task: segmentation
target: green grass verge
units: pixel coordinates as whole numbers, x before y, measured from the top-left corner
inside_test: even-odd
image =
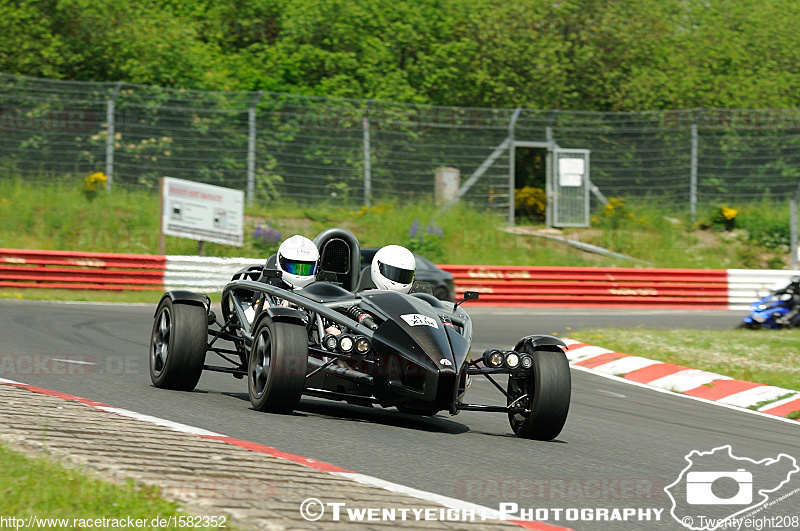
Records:
[[[74,529],[73,519],[124,519],[131,518],[151,521],[156,517],[186,516],[176,504],[159,498],[157,489],[136,486],[132,483],[120,485],[93,478],[88,474],[69,467],[65,467],[46,457],[27,457],[0,445],[0,515],[6,518],[13,517],[26,520],[31,516],[43,519],[52,518],[69,520],[68,526],[55,523],[51,527],[41,524],[39,528],[60,529]]]
[[[676,330],[595,328],[569,332],[570,338],[616,351],[721,374],[737,379],[796,390],[800,390],[800,351],[796,348],[800,338],[800,330],[753,331],[749,330]]]
[[[312,237],[330,226],[341,226],[354,232],[364,246],[379,247],[393,242],[405,245],[439,263],[505,265],[613,266],[632,267],[634,262],[583,252],[558,242],[529,235],[512,235],[498,230],[506,225],[505,215],[458,205],[443,214],[430,202],[421,201],[403,204],[384,202],[368,208],[348,209],[325,203],[310,206],[289,202],[262,204],[245,210],[245,245],[241,248],[208,243],[204,252],[210,256],[267,257],[275,251],[280,240],[297,233]],[[152,191],[119,189],[90,198],[83,193],[83,180],[65,177],[50,185],[34,184],[0,175],[0,247],[16,248],[159,254],[159,200]],[[773,233],[788,222],[788,209],[776,204],[775,209],[765,204],[742,209],[736,231],[700,230],[680,217],[671,217],[652,201],[634,205],[618,202],[594,215],[592,229],[564,229],[563,235],[641,259],[657,267],[685,267],[689,268],[778,267],[788,256],[779,242],[784,238]],[[166,254],[197,255],[196,241],[167,237]],[[255,232],[258,226],[274,228],[272,241],[259,241]],[[413,225],[417,226],[417,237],[410,234]],[[769,219],[760,216],[769,211]]]
[[[114,303],[142,303],[156,305],[163,293],[162,291],[121,291],[117,292],[93,290],[42,289],[9,289],[0,288],[0,299],[39,300]],[[213,302],[219,302],[221,295],[220,291],[208,294]]]

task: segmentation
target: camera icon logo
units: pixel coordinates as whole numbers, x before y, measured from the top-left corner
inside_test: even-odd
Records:
[[[688,472],[686,478],[686,502],[691,505],[747,505],[753,502],[753,474],[743,469],[731,472],[716,471],[708,472]],[[712,486],[716,480],[729,478],[737,484],[739,488],[737,493],[731,497],[722,498],[713,493]]]

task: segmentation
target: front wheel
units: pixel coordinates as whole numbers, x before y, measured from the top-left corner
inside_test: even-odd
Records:
[[[160,388],[189,391],[195,388],[201,376],[205,359],[206,349],[208,316],[205,308],[199,305],[172,302],[170,298],[165,298],[158,306],[152,332],[149,353],[149,371],[153,385]]]
[[[291,413],[298,405],[304,389],[308,354],[308,340],[305,326],[284,322],[276,322],[266,316],[259,322],[254,335],[253,344],[248,361],[248,388],[250,401],[255,410],[276,413]]]
[[[571,395],[571,378],[568,360],[562,352],[534,350],[527,344],[523,350],[533,356],[533,373],[519,377],[509,376],[507,388],[508,404],[525,408],[526,413],[509,413],[509,421],[512,429],[519,438],[547,441],[557,437],[565,424],[569,408]]]

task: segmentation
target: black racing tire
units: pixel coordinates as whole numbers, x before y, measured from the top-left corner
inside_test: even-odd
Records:
[[[208,332],[208,316],[205,308],[201,305],[173,302],[166,297],[158,306],[151,336],[149,355],[149,369],[151,381],[155,387],[175,390],[190,391],[196,387],[202,373],[205,360]]]
[[[571,391],[571,378],[569,364],[565,354],[561,352],[534,350],[526,344],[523,350],[533,356],[533,372],[524,377],[516,378],[509,376],[507,388],[508,405],[527,393],[527,397],[518,401],[516,405],[522,405],[531,412],[526,414],[518,413],[509,413],[509,421],[512,429],[519,438],[546,441],[554,439],[560,434],[566,421],[570,405]]]
[[[248,390],[250,401],[255,410],[274,413],[290,413],[296,409],[304,390],[308,355],[308,338],[305,326],[281,321],[276,322],[266,316],[259,321],[254,335],[253,344],[248,360]]]

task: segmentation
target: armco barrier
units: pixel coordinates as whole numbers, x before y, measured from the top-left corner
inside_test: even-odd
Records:
[[[264,258],[229,258],[186,256],[167,256],[164,277],[164,284],[167,289],[186,289],[209,292],[220,291],[230,281],[233,274],[245,267],[266,263]]]
[[[648,269],[568,267],[482,266],[458,265],[441,266],[454,275],[457,296],[468,290],[480,292],[480,299],[475,303],[496,306],[605,307],[633,308],[719,309],[728,307],[728,274],[726,270]]]
[[[48,288],[94,290],[144,290],[187,289],[209,292],[220,291],[236,271],[244,267],[264,263],[262,258],[228,258],[185,256],[158,256],[148,255],[5,249],[0,248],[0,287],[13,288]]]
[[[728,271],[729,308],[733,310],[748,310],[751,303],[765,296],[772,288],[787,286],[792,276],[800,275],[800,271],[772,270],[754,270],[732,269]]]
[[[792,275],[800,275],[800,271],[758,270],[712,270],[621,268],[495,266],[443,265],[439,267],[454,274],[457,296],[468,290],[481,292],[480,300],[470,303],[497,306],[654,308],[743,310],[777,284],[787,284]],[[205,292],[220,291],[234,273],[244,267],[263,263],[264,258],[229,258],[99,253],[5,249],[0,248],[0,288],[51,288],[107,290],[142,290],[189,289]]]
[[[48,288],[94,290],[162,290],[166,258],[161,256],[130,254],[92,253],[65,251],[51,251],[8,249],[0,249],[0,287],[23,288]]]

